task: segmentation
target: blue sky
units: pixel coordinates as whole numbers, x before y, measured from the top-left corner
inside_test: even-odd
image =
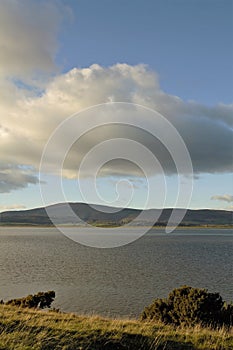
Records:
[[[125,62],[132,65],[140,63],[146,63],[159,74],[161,87],[167,92],[178,96],[186,100],[194,100],[212,105],[220,102],[227,103],[232,103],[233,74],[232,65],[233,58],[232,39],[232,1],[226,0],[181,0],[113,1],[105,0],[97,1],[88,0],[84,1],[71,1],[67,2],[73,9],[73,20],[64,26],[64,31],[60,33],[61,41],[61,49],[57,57],[58,64],[62,64],[65,70],[75,67],[85,67],[95,63],[107,66],[120,62]]]
[[[156,105],[160,113],[165,114],[181,134],[188,146],[194,165],[195,179],[190,208],[201,208],[232,209],[233,180],[232,175],[232,128],[233,104],[232,100],[233,82],[233,2],[229,0],[153,0],[116,1],[106,0],[64,1],[4,1],[0,2],[0,20],[2,24],[0,44],[4,49],[0,55],[1,113],[0,131],[2,145],[0,175],[0,210],[37,207],[43,205],[38,180],[39,163],[43,148],[54,129],[71,114],[95,104],[106,102],[113,97],[115,101],[137,102],[144,101],[144,105],[154,109]],[[122,178],[133,178],[135,194],[130,206],[141,207],[145,196],[145,182],[139,175],[120,166],[123,174],[117,177],[114,170],[98,180],[100,191],[105,199],[112,201],[116,195],[115,183]],[[68,166],[64,187],[68,201],[82,201],[77,184],[77,170]],[[177,177],[173,172],[167,174],[168,193],[165,204],[169,207],[174,205],[177,189]],[[51,203],[61,200],[55,193],[52,186],[54,178],[45,173],[47,183],[42,185],[50,195]],[[158,207],[160,196],[159,187],[153,207]],[[88,179],[81,180],[88,183]]]

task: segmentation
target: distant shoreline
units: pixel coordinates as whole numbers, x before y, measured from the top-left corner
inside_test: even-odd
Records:
[[[0,227],[17,227],[38,228],[46,228],[67,227],[86,228],[90,227],[103,228],[119,228],[121,227],[125,229],[143,228],[147,227],[151,230],[159,230],[167,228],[167,227],[171,228],[174,226],[158,225],[152,227],[148,225],[137,225],[133,226],[115,225],[106,225],[102,224],[94,225],[83,225],[63,224],[55,226],[53,225],[32,224],[22,223],[0,223]],[[176,227],[175,229],[207,229],[233,229],[233,225],[224,224],[220,225],[213,225],[210,224],[206,225],[181,225]]]
[[[125,228],[130,227],[149,227],[153,226],[154,229],[164,229],[167,224],[172,227],[172,221],[177,219],[171,214],[176,213],[181,220],[179,228],[192,229],[218,228],[217,229],[233,228],[233,212],[221,210],[203,209],[194,210],[192,209],[185,209],[185,216],[184,209],[174,208],[154,209],[148,209],[143,211],[143,216],[140,216],[142,210],[129,208],[123,208],[107,207],[99,205],[95,205],[76,202],[78,203],[69,203],[69,210],[67,210],[67,203],[59,203],[51,205],[47,207],[43,207],[32,209],[4,212],[0,214],[0,226],[40,227],[54,227],[54,222],[56,226],[73,227],[88,227],[88,226],[108,228],[119,227]]]

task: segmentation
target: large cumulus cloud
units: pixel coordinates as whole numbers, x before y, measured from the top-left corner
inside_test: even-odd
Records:
[[[119,101],[140,104],[154,109],[162,114],[175,126],[185,142],[191,156],[195,173],[223,173],[232,171],[232,145],[233,105],[220,104],[211,107],[195,102],[187,102],[176,96],[169,95],[161,89],[157,74],[144,65],[116,64],[110,67],[103,67],[97,64],[84,68],[75,68],[65,73],[57,74],[54,59],[58,45],[57,34],[63,14],[69,10],[58,2],[32,2],[28,0],[2,0],[0,4],[0,154],[0,192],[6,192],[39,182],[37,178],[40,160],[45,145],[52,132],[63,121],[72,114],[94,105],[107,102]],[[172,174],[176,169],[166,148],[144,131],[125,127],[104,127],[83,137],[72,149],[65,163],[64,175],[71,178],[77,175],[77,169],[84,155],[98,142],[116,137],[131,138],[143,144],[153,152],[160,161],[166,174]],[[108,163],[103,172],[103,176],[127,174],[141,177],[141,172],[131,164],[120,160],[114,163]],[[50,161],[53,162],[69,135],[65,134],[60,140]],[[37,83],[42,71],[46,75],[42,85]],[[142,115],[143,123],[150,126],[151,120]],[[40,93],[33,88],[40,85]],[[55,76],[51,76],[51,71]]]
[[[184,140],[191,156],[195,173],[219,173],[230,172],[232,168],[232,106],[222,104],[214,107],[209,107],[193,102],[186,102],[175,96],[169,95],[162,91],[156,74],[143,65],[132,66],[125,64],[118,64],[106,68],[95,64],[89,68],[81,69],[75,68],[68,72],[55,77],[41,96],[34,96],[23,93],[17,87],[6,86],[11,92],[11,98],[5,101],[4,97],[6,91],[0,92],[1,106],[1,123],[0,127],[1,139],[1,158],[4,163],[32,165],[37,170],[44,145],[55,128],[70,115],[92,105],[112,101],[122,101],[142,104],[152,108],[163,114],[177,129]],[[165,172],[172,173],[175,169],[165,148],[143,131],[109,127],[91,133],[82,138],[77,147],[73,147],[66,163],[67,169],[66,175],[72,177],[77,173],[77,168],[86,152],[97,143],[106,139],[117,137],[133,138],[152,150],[161,161]],[[117,173],[132,173],[132,167],[118,161],[117,166]],[[57,153],[63,144],[62,138],[57,146]],[[105,175],[111,175],[111,165]],[[144,124],[149,123],[145,117]],[[112,171],[115,175],[114,165]]]

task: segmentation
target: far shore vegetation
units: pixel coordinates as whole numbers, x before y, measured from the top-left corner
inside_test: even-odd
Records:
[[[103,223],[99,222],[92,222],[87,224],[62,224],[58,226],[61,227],[81,227],[79,228],[88,227],[89,224],[90,225],[95,227],[104,228],[111,228],[124,226],[124,229],[130,228],[148,227],[152,229],[163,229],[167,227],[167,226],[166,224],[160,224],[162,223],[154,224],[152,227],[148,225],[132,225],[126,226],[125,227],[126,223],[106,222]],[[180,224],[175,228],[180,229],[233,229],[233,224],[218,224],[220,225],[212,224],[201,224],[203,225],[197,224]],[[8,222],[10,223],[4,222],[0,223],[0,227],[33,227],[52,228],[56,226],[52,224],[48,224],[42,225],[44,224],[22,223],[18,222],[20,223],[14,222],[16,223]],[[168,226],[169,227],[174,227],[172,226]]]

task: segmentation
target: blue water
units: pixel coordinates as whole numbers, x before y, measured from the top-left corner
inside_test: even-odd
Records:
[[[56,291],[56,300],[53,306],[65,311],[71,311],[81,313],[91,313],[112,316],[138,316],[144,307],[157,297],[165,297],[172,289],[184,284],[207,288],[211,291],[218,291],[226,301],[233,300],[233,237],[232,230],[210,229],[181,229],[169,235],[155,229],[133,243],[118,248],[106,249],[100,249],[83,246],[70,240],[55,229],[49,228],[8,228],[0,227],[0,298],[5,300],[51,289]]]

